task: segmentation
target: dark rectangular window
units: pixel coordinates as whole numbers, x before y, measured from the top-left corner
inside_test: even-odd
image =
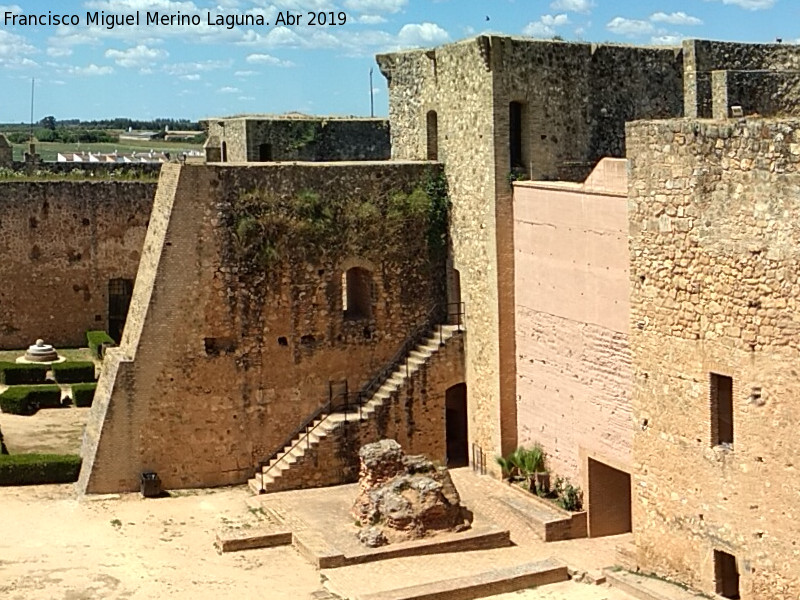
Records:
[[[509,106],[509,140],[510,166],[512,170],[525,168],[523,161],[523,105],[519,102],[511,102]]]
[[[731,377],[710,372],[710,402],[711,424],[711,445],[715,446],[723,444],[732,445],[734,440],[733,403],[733,381]]]

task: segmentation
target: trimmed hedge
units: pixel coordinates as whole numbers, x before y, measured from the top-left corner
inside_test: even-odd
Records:
[[[88,345],[93,355],[98,359],[102,359],[101,350],[104,344],[109,345],[116,345],[116,342],[105,331],[96,330],[94,331],[87,331],[86,334]]]
[[[55,380],[59,383],[74,383],[91,382],[95,380],[95,367],[93,362],[83,362],[78,361],[74,362],[68,362],[53,364],[52,368]]]
[[[14,455],[0,455],[0,486],[68,483],[77,481],[81,465],[81,457],[76,455],[20,454]]]
[[[96,389],[96,383],[78,383],[71,386],[73,402],[76,407],[90,407],[92,404]]]
[[[61,408],[61,389],[56,385],[42,385],[40,386],[13,386],[0,395],[0,408],[5,413],[27,416],[33,415],[41,408]]]
[[[8,385],[19,385],[40,384],[45,382],[47,371],[51,365],[41,365],[25,363],[5,362],[0,362],[0,383]]]

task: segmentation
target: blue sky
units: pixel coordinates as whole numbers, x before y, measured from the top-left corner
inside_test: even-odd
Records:
[[[797,41],[800,0],[231,0],[0,0],[0,122],[28,121],[30,112],[30,80],[36,78],[36,119],[53,114],[57,119],[125,116],[142,119],[165,117],[198,119],[207,116],[257,112],[274,113],[297,111],[316,114],[369,115],[369,72],[375,53],[420,46],[434,46],[485,32],[599,42],[676,44],[683,38],[707,38],[750,42]],[[336,26],[282,26],[274,24],[278,11],[302,12],[306,23],[309,10],[345,12],[347,23]],[[73,26],[13,25],[6,16],[48,13],[79,16],[80,24]],[[111,28],[86,25],[87,10],[122,15],[139,13],[142,25]],[[148,26],[144,24],[147,11],[199,16],[200,25]],[[259,14],[270,26],[208,26],[208,18]],[[376,67],[374,77],[376,115],[387,114],[386,83]]]

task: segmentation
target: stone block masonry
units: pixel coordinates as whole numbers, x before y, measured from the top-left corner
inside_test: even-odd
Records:
[[[270,116],[251,116],[208,119],[201,122],[211,138],[225,145],[225,160],[232,162],[311,161],[386,160],[390,157],[389,123],[386,119],[329,117],[298,115]]]
[[[800,343],[797,300],[800,295],[800,234],[795,217],[800,211],[800,119],[749,119],[736,122],[686,119],[661,122],[639,122],[628,125],[631,321],[634,433],[633,524],[639,568],[677,580],[710,594],[718,592],[722,556],[734,557],[742,599],[794,599],[800,595],[797,494],[800,484],[795,462],[800,449],[795,427],[800,417],[798,370]],[[730,432],[723,441],[720,431]]]
[[[601,157],[624,155],[624,122],[629,119],[678,117],[682,110],[682,55],[678,48],[640,48],[566,43],[494,36],[482,36],[430,50],[419,50],[378,56],[378,63],[389,84],[393,158],[410,159],[437,158],[445,163],[453,203],[451,268],[460,281],[460,296],[450,300],[465,302],[467,329],[467,367],[470,442],[483,450],[488,468],[496,470],[492,456],[514,450],[518,440],[515,306],[514,217],[510,179],[514,177],[582,181]]]
[[[155,192],[155,183],[99,181],[9,181],[0,183],[0,253],[5,257],[0,266],[0,349],[17,349],[26,347],[41,337],[58,347],[85,346],[87,329],[107,329],[109,313],[109,279],[135,279]]]
[[[221,485],[245,482],[259,464],[283,445],[298,426],[329,398],[329,390],[345,384],[354,392],[381,370],[416,327],[428,320],[432,307],[443,304],[444,257],[432,252],[425,210],[420,211],[419,188],[441,168],[431,163],[314,163],[232,167],[165,165],[160,180],[122,345],[105,363],[84,441],[80,489],[92,493],[137,489],[141,471],[156,470],[166,488]],[[356,316],[344,310],[346,271],[355,267],[370,275],[364,302],[370,313]],[[378,236],[375,229],[393,224],[399,226]],[[326,242],[323,248],[314,247],[314,238]]]
[[[629,296],[627,193],[626,159],[603,159],[584,184],[553,182],[519,182],[514,185],[514,224],[518,421],[518,432],[520,445],[542,444],[548,456],[548,467],[557,475],[565,477],[588,492],[587,455],[631,469],[633,425],[630,402]]]

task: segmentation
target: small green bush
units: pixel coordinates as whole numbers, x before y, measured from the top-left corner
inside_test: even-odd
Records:
[[[0,455],[7,455],[8,451],[6,446],[4,442],[2,431],[0,431]]]
[[[23,363],[7,362],[0,362],[0,383],[8,385],[15,385],[38,384],[44,383],[46,379],[46,375],[49,365],[43,365]]]
[[[97,331],[87,331],[86,334],[88,345],[92,353],[92,355],[99,359],[102,359],[102,347],[104,344],[109,345],[116,345],[116,343],[110,335],[104,331],[95,330]]]
[[[53,364],[52,367],[55,379],[59,383],[81,383],[94,381],[95,377],[95,367],[93,362],[66,362],[58,364]]]
[[[96,383],[78,383],[71,386],[73,402],[76,407],[90,407],[92,404],[96,389]]]
[[[556,503],[565,510],[573,512],[580,511],[582,507],[583,494],[579,487],[573,485],[565,479],[558,477],[555,482],[554,489],[557,496]]]
[[[74,455],[20,454],[14,455],[0,455],[0,486],[68,483],[77,481],[81,465],[81,457]]]
[[[0,409],[5,413],[27,416],[33,415],[41,408],[57,408],[61,406],[61,389],[55,385],[42,385],[40,386],[13,386],[0,395]]]

